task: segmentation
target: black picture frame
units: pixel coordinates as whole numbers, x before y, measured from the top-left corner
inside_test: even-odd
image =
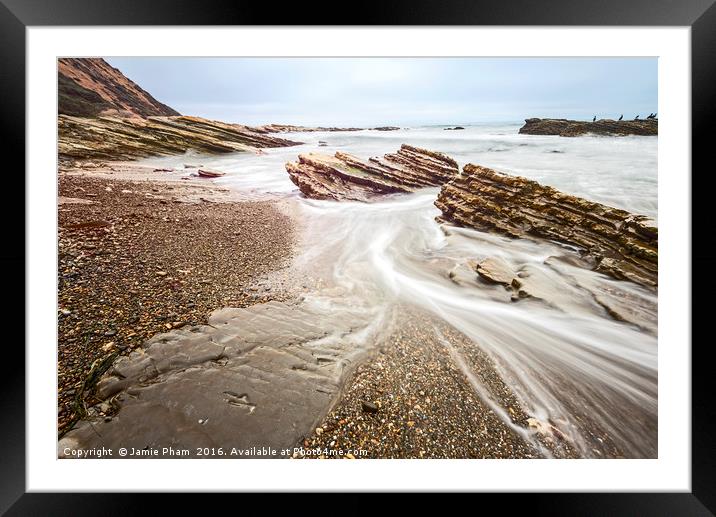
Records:
[[[716,0],[555,0],[540,2],[529,0],[475,1],[461,0],[363,1],[347,15],[338,3],[282,3],[200,0],[0,0],[0,121],[6,150],[20,150],[25,144],[25,29],[32,26],[133,25],[416,25],[686,26],[691,27],[692,70],[692,237],[709,235],[710,177],[706,165],[713,144],[716,94]],[[711,339],[692,340],[692,493],[600,494],[551,494],[509,495],[509,509],[536,513],[592,515],[713,515],[716,511],[716,449],[711,431],[715,409],[711,397],[712,363],[708,360]],[[12,515],[106,515],[139,513],[153,497],[146,494],[42,494],[25,492],[25,368],[25,354],[18,340],[6,341],[3,352],[4,370],[2,374],[0,444],[0,511]],[[6,244],[0,248],[0,262],[7,272],[25,271],[25,226],[18,224],[22,208],[6,202],[0,203]],[[699,277],[698,289],[692,289],[693,296],[716,292],[716,252],[692,238],[692,271],[712,272]],[[6,166],[6,187],[24,193],[24,155],[18,151],[13,158],[20,158],[13,171]],[[711,304],[692,300],[692,336],[705,327]],[[374,500],[355,493],[340,498],[341,513],[371,506]],[[190,510],[186,497],[176,495],[161,502],[165,512],[174,507]],[[8,291],[16,307],[25,298],[24,283],[15,273],[15,292]],[[414,496],[404,509],[423,504],[422,497]],[[688,182],[690,171],[668,171],[682,176]],[[691,343],[669,343],[661,346],[688,347]],[[480,498],[500,497],[486,494]]]

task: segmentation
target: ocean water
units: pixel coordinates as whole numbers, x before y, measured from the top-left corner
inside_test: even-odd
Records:
[[[249,192],[290,194],[295,188],[284,171],[283,163],[296,159],[297,154],[304,152],[349,152],[361,157],[377,156],[396,151],[403,142],[446,153],[460,164],[474,163],[512,174],[524,176],[573,194],[655,218],[657,214],[657,138],[636,136],[618,137],[585,136],[572,138],[518,134],[519,124],[467,126],[465,130],[446,131],[441,127],[421,127],[389,131],[286,133],[279,136],[305,143],[300,146],[264,150],[265,155],[257,156],[242,153],[204,157],[200,160],[203,165],[225,171],[229,175],[218,182]],[[184,162],[195,162],[194,158],[171,157],[146,160],[152,164],[181,167]],[[319,140],[327,143],[325,147],[318,147]]]
[[[304,142],[301,146],[265,150],[265,155],[237,154],[215,156],[159,158],[146,161],[157,166],[181,167],[183,162],[199,163],[228,173],[214,182],[242,192],[248,199],[283,198],[301,219],[301,243],[295,269],[320,279],[319,287],[306,295],[307,300],[337,314],[364,308],[366,329],[382,325],[400,325],[400,317],[387,319],[381,316],[396,307],[414,306],[453,326],[490,357],[498,373],[518,398],[524,411],[533,418],[533,426],[520,426],[470,371],[464,371],[479,397],[507,424],[537,445],[547,441],[556,445],[544,455],[559,455],[559,443],[585,457],[657,457],[657,294],[630,283],[617,281],[577,265],[574,251],[551,242],[509,238],[473,230],[439,226],[434,219],[440,213],[433,204],[439,189],[427,189],[408,195],[390,197],[372,204],[308,200],[302,197],[285,172],[284,164],[304,152],[348,152],[364,158],[396,151],[402,142],[446,153],[462,164],[473,163],[527,177],[577,195],[657,219],[657,137],[575,137],[518,135],[519,124],[468,126],[462,131],[446,131],[441,127],[419,127],[390,132],[377,131],[285,134],[287,138]],[[488,257],[500,257],[521,275],[535,297],[514,302],[505,288],[479,282],[473,264]],[[367,332],[363,341],[354,346],[374,347],[374,338]],[[623,322],[611,317],[607,308],[625,315]],[[452,357],[459,353],[446,342]],[[457,357],[461,369],[469,364]]]

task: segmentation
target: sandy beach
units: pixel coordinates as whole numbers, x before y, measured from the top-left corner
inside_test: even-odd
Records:
[[[211,310],[224,306],[241,307],[282,297],[275,285],[269,288],[262,279],[262,275],[287,265],[292,253],[293,232],[289,219],[271,202],[247,202],[205,180],[185,180],[145,167],[120,162],[85,168],[66,168],[59,172],[58,360],[59,433],[63,434],[83,412],[83,408],[98,402],[93,396],[93,383],[117,356],[129,353],[154,334],[186,325],[203,324]],[[105,402],[100,411],[108,415],[114,411]]]

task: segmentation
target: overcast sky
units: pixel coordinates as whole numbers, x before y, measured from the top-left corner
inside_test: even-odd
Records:
[[[159,100],[184,114],[246,124],[282,123],[312,125],[380,125],[465,124],[485,122],[518,121],[531,117],[548,117],[590,119],[594,116],[607,118],[644,116],[657,111],[657,58],[167,58],[104,58]]]

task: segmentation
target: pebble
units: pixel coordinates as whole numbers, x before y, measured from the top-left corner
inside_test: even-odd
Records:
[[[370,413],[374,414],[378,412],[379,410],[378,406],[375,404],[371,402],[363,400],[362,402],[361,400],[361,405],[363,412]]]

